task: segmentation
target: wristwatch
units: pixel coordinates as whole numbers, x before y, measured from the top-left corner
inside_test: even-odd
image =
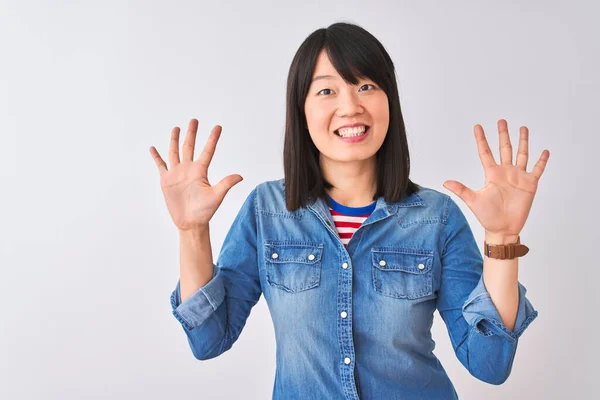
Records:
[[[500,259],[512,259],[526,255],[530,249],[527,246],[520,243],[520,236],[518,236],[516,243],[494,245],[492,244],[488,244],[484,239],[484,253],[487,257],[491,258]]]

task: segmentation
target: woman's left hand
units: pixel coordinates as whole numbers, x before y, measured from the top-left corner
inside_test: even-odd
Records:
[[[474,191],[457,181],[451,180],[445,181],[443,186],[461,198],[476,216],[488,235],[495,237],[507,237],[516,238],[520,233],[528,217],[537,188],[539,180],[543,173],[549,157],[549,150],[544,150],[530,173],[526,171],[528,159],[528,128],[524,126],[520,128],[520,137],[516,161],[516,165],[513,165],[512,147],[508,131],[506,120],[502,119],[498,121],[499,144],[501,164],[497,164],[489,147],[485,134],[481,125],[475,125],[474,129],[479,155],[485,172],[485,186],[478,191]]]

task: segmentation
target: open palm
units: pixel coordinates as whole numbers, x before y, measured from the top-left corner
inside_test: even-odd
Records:
[[[160,175],[160,185],[170,214],[175,225],[182,231],[207,225],[231,187],[244,179],[238,174],[229,175],[212,187],[208,180],[208,168],[214,154],[216,146],[222,130],[221,126],[217,125],[212,129],[204,148],[197,161],[193,161],[195,142],[198,126],[198,119],[192,119],[189,124],[187,133],[183,148],[183,161],[179,157],[179,127],[172,128],[169,155],[170,170],[153,145],[149,150],[158,168]]]
[[[513,165],[512,147],[508,131],[506,120],[502,119],[498,121],[499,142],[501,163],[497,165],[493,156],[481,125],[476,125],[474,129],[480,159],[484,168],[485,178],[485,186],[478,191],[474,191],[457,181],[449,180],[444,182],[444,186],[462,199],[475,215],[484,229],[488,232],[509,236],[517,236],[521,231],[528,217],[539,182],[549,158],[549,150],[544,150],[530,174],[526,171],[528,159],[528,143],[529,133],[527,127],[521,127],[519,145],[515,165]]]

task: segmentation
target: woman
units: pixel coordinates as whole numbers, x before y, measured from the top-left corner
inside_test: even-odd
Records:
[[[284,179],[260,183],[250,193],[226,236],[217,261],[213,263],[208,223],[230,188],[242,180],[241,175],[230,175],[211,187],[206,176],[222,127],[215,125],[197,162],[193,158],[198,121],[191,120],[183,148],[183,161],[179,160],[179,127],[172,129],[169,169],[153,146],[150,150],[159,169],[162,190],[171,216],[181,235],[181,276],[171,296],[172,311],[183,327],[195,358],[206,361],[230,349],[239,336],[253,307],[264,293],[274,324],[277,347],[277,368],[273,391],[274,399],[457,399],[456,391],[433,351],[435,345],[430,330],[436,308],[446,324],[456,356],[474,377],[492,384],[502,384],[510,374],[519,337],[537,315],[517,277],[517,257],[525,254],[528,248],[517,243],[550,152],[545,150],[531,173],[526,173],[528,130],[522,126],[516,165],[512,165],[512,150],[505,120],[498,121],[502,164],[495,163],[481,126],[475,125],[475,136],[486,177],[485,187],[476,192],[453,180],[443,184],[466,203],[485,229],[485,240],[492,245],[484,258],[462,211],[449,195],[415,184],[409,178],[409,153],[392,60],[379,41],[361,27],[341,22],[313,32],[301,45],[292,62],[287,83],[287,113],[284,152]]]

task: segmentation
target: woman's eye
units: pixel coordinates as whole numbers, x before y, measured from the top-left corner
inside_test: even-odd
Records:
[[[373,86],[371,87],[375,88],[375,86],[371,84],[366,84],[361,87],[361,88],[367,86]]]
[[[321,94],[321,92],[326,91],[331,91],[331,89],[324,89],[320,91],[316,94]]]

